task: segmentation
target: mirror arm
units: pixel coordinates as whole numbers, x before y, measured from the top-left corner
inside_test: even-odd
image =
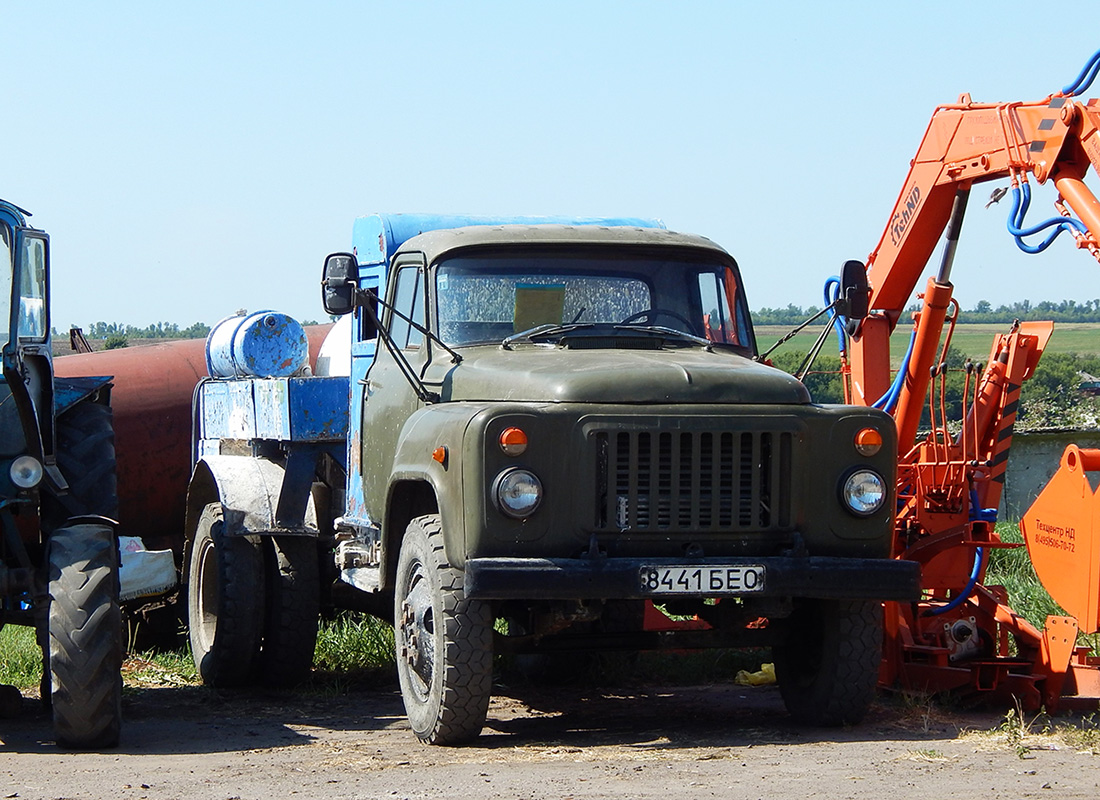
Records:
[[[371,290],[365,290],[357,289],[355,296],[357,305],[361,297],[373,297],[380,306],[389,310],[394,315],[406,322],[413,328],[437,344],[451,355],[453,364],[461,364],[462,356],[438,337],[434,332],[416,322],[409,317],[381,298]],[[375,323],[380,325],[375,316]],[[370,304],[364,304],[367,308]]]

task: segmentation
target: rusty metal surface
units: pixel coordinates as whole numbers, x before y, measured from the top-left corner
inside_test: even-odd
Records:
[[[191,470],[191,403],[195,385],[206,375],[205,340],[188,340],[59,357],[55,361],[55,373],[60,376],[114,375],[113,400],[118,477],[120,533],[142,537],[148,548],[182,550],[186,492]],[[331,325],[307,327],[312,364]]]

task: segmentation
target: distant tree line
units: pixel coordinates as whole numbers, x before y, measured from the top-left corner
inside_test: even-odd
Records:
[[[1057,322],[1100,322],[1100,298],[1081,302],[1066,299],[1060,302],[1044,301],[1033,304],[1027,300],[994,308],[990,302],[981,299],[972,309],[962,311],[959,323],[991,323],[1008,324],[1014,321],[1050,320]],[[804,309],[792,303],[784,308],[762,308],[752,313],[756,325],[797,325],[822,310],[815,305]],[[919,306],[914,305],[910,310],[919,310]]]
[[[181,328],[177,323],[157,322],[142,328],[131,325],[119,323],[108,323],[100,321],[91,324],[84,329],[84,335],[91,339],[132,339],[190,339],[205,338],[211,330],[210,326],[201,322],[197,322],[187,327]]]
[[[119,323],[108,323],[100,321],[93,323],[82,329],[86,338],[93,339],[113,340],[140,339],[203,339],[210,333],[211,326],[200,322],[181,328],[177,323],[159,322],[142,327]],[[305,320],[300,324],[307,326],[320,324],[313,320]],[[54,335],[59,335],[55,329]]]

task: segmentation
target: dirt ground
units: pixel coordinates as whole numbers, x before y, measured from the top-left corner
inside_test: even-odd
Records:
[[[49,718],[29,699],[22,717],[0,722],[0,798],[27,800],[142,799],[239,800],[278,798],[631,798],[868,798],[1100,798],[1100,755],[1056,738],[989,734],[1002,718],[997,712],[948,712],[928,703],[878,702],[862,726],[838,730],[801,730],[787,720],[775,687],[720,686],[599,692],[579,689],[498,689],[484,734],[473,747],[441,748],[420,745],[408,730],[398,692],[393,687],[329,697],[221,693],[197,687],[142,689],[126,693],[124,738],[119,748],[104,754],[64,753],[52,742]]]

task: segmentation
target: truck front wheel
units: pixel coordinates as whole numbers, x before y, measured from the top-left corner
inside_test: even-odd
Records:
[[[89,749],[113,747],[118,743],[121,724],[122,663],[123,652],[118,570],[118,545],[113,531],[107,524],[72,524],[55,530],[48,541],[48,643],[45,655],[53,720],[58,743],[66,747]]]
[[[263,620],[264,596],[263,555],[258,536],[225,536],[221,503],[210,503],[203,509],[191,548],[188,570],[188,615],[190,640],[195,667],[205,684],[222,687],[239,686],[252,675],[258,657]]]
[[[882,652],[882,604],[872,601],[828,600],[798,601],[790,621],[790,630],[783,643],[773,647],[776,675],[787,711],[798,721],[812,725],[833,726],[858,723],[864,716],[874,698]]]
[[[417,737],[428,744],[454,745],[477,737],[486,718],[491,691],[492,663],[492,615],[489,603],[464,598],[463,573],[447,563],[439,515],[428,515],[412,520],[406,530],[399,555],[394,606],[396,658],[404,705],[412,728]]]

